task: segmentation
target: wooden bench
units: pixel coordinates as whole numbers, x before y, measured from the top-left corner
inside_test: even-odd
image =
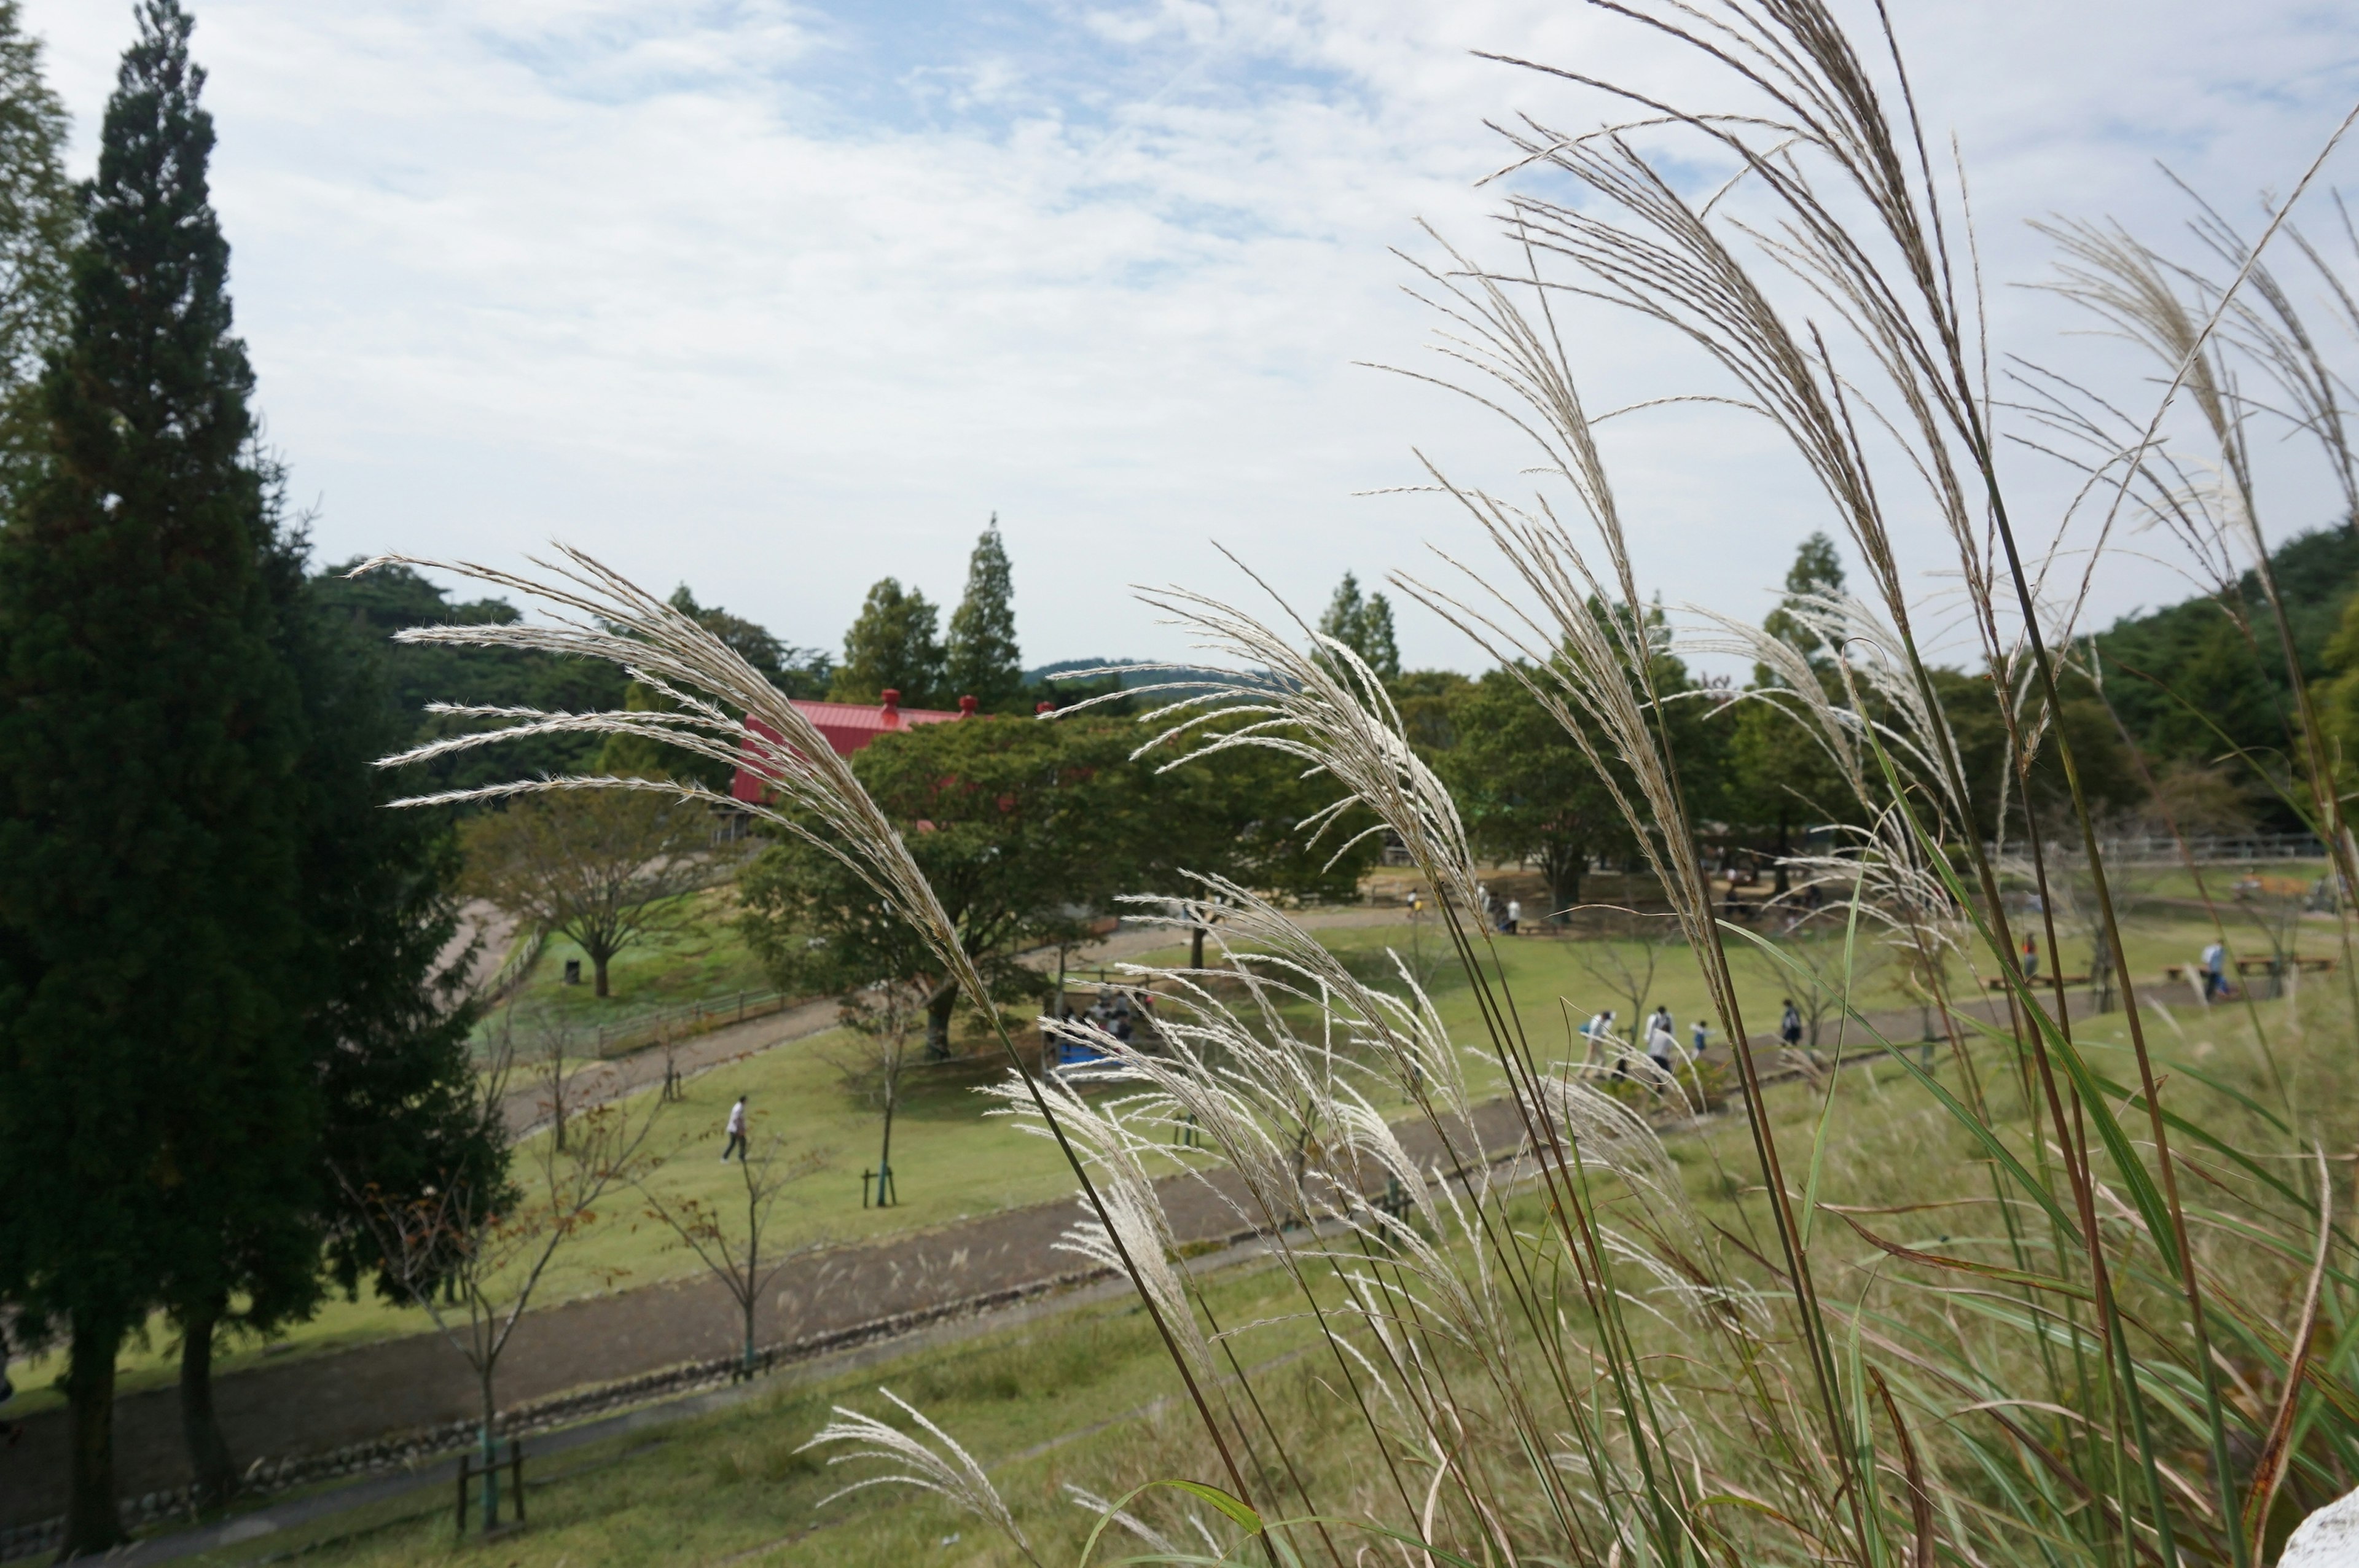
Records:
[[[1989,977],[1984,979],[1985,989],[1995,994],[2009,989],[2006,977]],[[2065,975],[2062,983],[2069,987],[2082,986],[2090,984],[2090,975]],[[2053,979],[2045,975],[2032,977],[2027,983],[2035,989],[2052,986],[2055,982]]]

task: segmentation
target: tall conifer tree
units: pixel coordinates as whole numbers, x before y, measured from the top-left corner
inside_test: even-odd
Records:
[[[994,515],[972,554],[965,592],[950,622],[947,650],[947,685],[950,697],[973,695],[985,711],[1006,711],[1019,705],[1023,690],[1023,675],[1016,632],[1011,567]]]
[[[1391,608],[1386,596],[1380,592],[1364,597],[1354,573],[1347,571],[1320,621],[1320,632],[1339,641],[1361,659],[1379,679],[1389,682],[1399,677],[1400,666]]]
[[[40,42],[23,34],[17,0],[0,0],[0,505],[9,504],[26,487],[44,444],[37,393],[45,354],[58,343],[66,316],[68,260],[74,233],[76,204],[62,164],[68,118],[40,74]]]
[[[111,1424],[115,1355],[151,1307],[223,1300],[277,1264],[312,1224],[318,1104],[288,1002],[300,957],[299,834],[288,800],[301,757],[300,704],[263,566],[271,531],[263,477],[251,460],[250,372],[225,293],[228,251],[210,206],[205,170],[213,138],[178,0],[146,0],[110,102],[71,277],[71,324],[42,382],[49,467],[0,535],[0,1279],[31,1318],[71,1334],[67,1378],[72,1450],[66,1554],[100,1552],[119,1541]]]

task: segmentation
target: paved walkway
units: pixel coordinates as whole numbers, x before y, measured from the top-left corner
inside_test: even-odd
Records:
[[[864,1246],[816,1252],[788,1264],[760,1305],[756,1331],[764,1344],[810,1340],[904,1314],[927,1313],[1071,1275],[1080,1261],[1054,1246],[1079,1214],[1072,1202],[1017,1209]],[[426,1334],[254,1368],[217,1380],[217,1409],[233,1453],[244,1455],[314,1453],[470,1417],[477,1399],[465,1361],[440,1336]],[[742,1330],[736,1305],[718,1281],[708,1277],[582,1299],[527,1314],[500,1365],[500,1400],[507,1407],[734,1351]],[[119,1486],[127,1496],[176,1487],[187,1476],[175,1390],[164,1387],[118,1400],[114,1420]],[[61,1511],[67,1461],[64,1413],[56,1411],[27,1419],[22,1441],[0,1451],[0,1525],[28,1523]],[[1179,1176],[1163,1183],[1164,1198],[1181,1244],[1239,1239],[1238,1190],[1227,1172],[1215,1172],[1209,1183]],[[1485,1145],[1502,1151],[1516,1142],[1516,1112],[1503,1100],[1475,1113]],[[1403,1141],[1422,1160],[1440,1152],[1430,1129],[1407,1128]],[[1900,1039],[1915,1038],[1914,1011],[1877,1021]]]

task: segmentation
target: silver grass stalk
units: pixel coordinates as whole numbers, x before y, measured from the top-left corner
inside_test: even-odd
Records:
[[[855,1480],[820,1499],[819,1508],[865,1488],[882,1485],[904,1485],[939,1495],[999,1530],[1036,1565],[1040,1560],[984,1469],[962,1445],[917,1409],[886,1388],[876,1390],[922,1429],[931,1444],[858,1411],[842,1405],[832,1407],[831,1422],[794,1452],[799,1453],[839,1444],[859,1444],[849,1452],[830,1454],[829,1465],[875,1461],[905,1467]]]
[[[674,705],[678,711],[612,710],[582,714],[438,705],[435,712],[502,721],[499,728],[423,745],[383,761],[387,767],[541,733],[588,733],[632,737],[672,745],[752,774],[777,795],[777,802],[736,803],[695,782],[589,775],[547,777],[412,798],[397,804],[428,805],[574,788],[646,788],[701,803],[732,804],[846,866],[915,931],[970,1000],[995,1022],[1003,1050],[1020,1076],[1021,1067],[996,1006],[951,922],[896,829],[842,759],[788,697],[710,631],[582,552],[560,545],[556,562],[534,561],[545,574],[536,579],[475,564],[385,555],[362,565],[356,573],[391,563],[443,570],[511,590],[552,611],[551,622],[418,627],[397,633],[404,642],[530,650],[605,660]],[[1252,1493],[1202,1393],[1183,1339],[1192,1329],[1167,1323],[1152,1296],[1146,1302],[1239,1498]],[[1030,1077],[1042,1122],[1069,1161],[1118,1255],[1125,1249],[1124,1234]],[[776,741],[755,729],[755,719],[767,725]]]
[[[1054,1077],[1035,1086],[1012,1078],[984,1088],[1025,1132],[1051,1137],[1044,1118],[1053,1116],[1095,1177],[1100,1204],[1085,1206],[1090,1217],[1067,1231],[1054,1247],[1127,1276],[1173,1328],[1198,1375],[1212,1373],[1211,1354],[1190,1308],[1184,1282],[1174,1264],[1178,1244],[1144,1161],[1161,1148],[1158,1141],[1136,1132],[1117,1107],[1094,1105]]]
[[[1173,698],[1140,720],[1158,731],[1134,754],[1164,753],[1160,772],[1233,749],[1257,747],[1297,759],[1308,773],[1325,773],[1344,791],[1336,802],[1299,825],[1322,831],[1355,802],[1374,813],[1381,825],[1339,841],[1335,855],[1386,827],[1397,835],[1440,896],[1467,910],[1481,907],[1471,849],[1452,796],[1410,746],[1385,684],[1350,647],[1298,622],[1308,653],[1288,635],[1216,599],[1175,587],[1136,589],[1138,599],[1183,630],[1199,652],[1218,662],[1130,666],[1122,673],[1169,676],[1119,695],[1167,695]],[[1079,712],[1109,697],[1076,704],[1066,712]],[[1110,672],[1073,671],[1072,679]]]

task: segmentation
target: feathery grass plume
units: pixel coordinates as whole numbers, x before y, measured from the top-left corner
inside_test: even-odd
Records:
[[[1504,1196],[1536,1173],[1528,1161],[1502,1173],[1469,1121],[1444,1159],[1420,1165],[1362,1087],[1400,1083],[1383,1043],[1438,1029],[1429,1000],[1369,989],[1271,905],[1231,887],[1236,915],[1218,928],[1224,974],[1244,989],[1243,1012],[1201,982],[1211,973],[1124,965],[1127,976],[1163,987],[1155,1048],[1067,1025],[1060,1032],[1110,1059],[1093,1078],[1136,1088],[1120,1101],[1122,1127],[1082,1141],[1147,1142],[1127,1129],[1196,1126],[1215,1157],[1244,1177],[1239,1218],[1273,1234],[1273,1252],[1295,1280],[1343,1376],[1363,1391],[1367,1437],[1394,1459],[1403,1422],[1417,1438],[1398,1457],[1435,1455],[1435,1485],[1449,1487],[1463,1522],[1502,1519],[1501,1478],[1463,1457],[1474,1392],[1547,1478],[1532,1477],[1591,1517],[1595,1552],[1658,1561],[1641,1519],[1647,1504],[1593,1346],[1570,1343],[1535,1281],[1564,1266],[1552,1229],[1526,1232],[1506,1219]],[[1587,1181],[1625,1187],[1638,1224],[1599,1227],[1601,1250],[1631,1275],[1616,1299],[1667,1324],[1729,1309],[1735,1295],[1712,1272],[1712,1242],[1684,1201],[1677,1171],[1643,1118],[1574,1073],[1542,1086],[1551,1123],[1570,1130]],[[1536,1336],[1557,1340],[1571,1366],[1592,1368],[1561,1403],[1531,1388],[1527,1362]],[[1692,1473],[1704,1445],[1674,1413],[1663,1443]],[[1389,1177],[1406,1200],[1397,1216],[1371,1202]],[[1435,1368],[1466,1361],[1452,1392],[1439,1393]],[[1343,1299],[1321,1303],[1320,1281],[1333,1280]],[[1404,1523],[1421,1516],[1403,1488]],[[1529,1549],[1485,1533],[1501,1552]],[[1429,1038],[1420,1050],[1448,1049],[1447,1039]],[[1309,1029],[1288,1022],[1308,1011]]]
[[[2197,232],[2263,300],[2266,310],[2190,268],[2175,266],[2119,228],[2069,222],[2039,226],[2067,257],[2049,288],[2095,314],[2161,363],[2175,368],[2212,440],[2217,479],[2166,510],[2148,498],[2155,486],[2143,471],[2145,512],[2169,515],[2206,561],[2214,556],[2233,566],[2218,590],[2258,664],[2264,657],[2255,628],[2242,609],[2234,565],[2240,557],[2260,588],[2297,709],[2295,737],[2309,798],[2303,808],[2346,880],[2359,886],[2359,852],[2350,837],[2338,785],[2262,529],[2251,448],[2250,420],[2262,405],[2244,394],[2229,361],[2232,353],[2258,364],[2292,400],[2291,423],[2313,434],[2349,500],[2359,467],[2340,414],[2337,379],[2282,286],[2247,243],[2208,209]],[[2351,977],[2352,940],[2350,922],[2344,922],[2345,980],[2359,1001],[2359,978]],[[2332,282],[2334,275],[2313,249],[2310,258]],[[2223,318],[2238,330],[2214,330]],[[2125,455],[2113,466],[2132,467]]]
[[[830,1465],[872,1460],[906,1467],[857,1479],[821,1498],[820,1508],[851,1494],[878,1485],[906,1485],[937,1494],[998,1529],[1037,1566],[1041,1561],[983,1468],[963,1447],[915,1407],[885,1388],[877,1391],[923,1430],[931,1444],[874,1417],[844,1406],[832,1407],[832,1420],[795,1452],[846,1444],[864,1445],[829,1455]]]
[[[1175,678],[1146,688],[1172,693],[1174,699],[1141,721],[1159,730],[1138,752],[1180,747],[1170,766],[1235,746],[1266,746],[1326,773],[1349,791],[1325,816],[1331,820],[1355,801],[1397,833],[1434,889],[1461,963],[1477,997],[1493,1055],[1509,1082],[1561,1249],[1560,1265],[1574,1270],[1582,1300],[1605,1319],[1607,1331],[1583,1352],[1602,1358],[1614,1386],[1613,1420],[1625,1423],[1644,1497],[1648,1550],[1670,1559],[1681,1549],[1684,1478],[1668,1446],[1669,1427],[1636,1368],[1609,1253],[1582,1174],[1525,1032],[1487,931],[1479,923],[1481,893],[1459,815],[1446,789],[1410,747],[1382,684],[1345,649],[1302,628],[1312,652],[1301,652],[1285,634],[1240,610],[1200,593],[1140,589],[1139,598],[1181,629],[1199,650],[1236,663],[1160,666]],[[1520,1281],[1512,1301],[1517,1314],[1535,1320],[1544,1308],[1527,1273],[1532,1262],[1500,1238],[1508,1227],[1476,1206],[1499,1266]],[[1541,1335],[1557,1400],[1571,1406],[1575,1379],[1558,1337]],[[1556,1509],[1569,1520],[1575,1504],[1550,1475]],[[1685,820],[1673,791],[1657,794],[1679,822]],[[1447,1144],[1450,1135],[1429,1105],[1419,1108]],[[1601,648],[1619,649],[1614,633],[1599,632]],[[1643,622],[1634,646],[1652,646]],[[1691,852],[1683,857],[1690,875],[1698,875]],[[1722,1016],[1734,1016],[1733,991]]]
[[[552,611],[552,622],[414,627],[397,633],[405,642],[534,650],[612,662],[675,708],[570,713],[436,704],[429,711],[501,723],[497,729],[438,741],[383,761],[389,767],[521,737],[554,733],[601,733],[657,741],[752,773],[776,799],[736,803],[693,781],[594,776],[544,777],[414,798],[396,804],[427,805],[573,788],[644,788],[744,810],[845,865],[919,935],[973,1004],[992,1022],[1010,1065],[1022,1067],[997,1006],[932,889],[891,823],[834,750],[789,698],[712,632],[579,550],[559,545],[556,563],[536,561],[545,575],[536,579],[478,565],[386,555],[360,566],[355,574],[389,563],[443,570],[511,590]],[[1199,1386],[1178,1328],[1150,1295],[1145,1302],[1239,1497],[1251,1501],[1246,1483]],[[1043,1124],[1068,1160],[1118,1256],[1126,1256],[1125,1237],[1030,1076]]]
[[[1162,1313],[1200,1377],[1213,1373],[1210,1353],[1192,1312],[1183,1282],[1173,1263],[1178,1246],[1144,1162],[1148,1153],[1159,1151],[1159,1141],[1134,1130],[1120,1104],[1093,1105],[1064,1082],[1050,1078],[1035,1086],[1020,1081],[1020,1074],[982,1090],[1004,1103],[999,1114],[1013,1115],[1022,1131],[1051,1138],[1044,1120],[1052,1115],[1095,1176],[1101,1206],[1084,1206],[1089,1217],[1069,1230],[1054,1247],[1128,1276]]]
[[[1544,163],[1602,200],[1579,205],[1514,197],[1506,219],[1528,275],[1454,290],[1487,325],[1483,345],[1549,431],[1542,444],[1559,469],[1582,466],[1584,441],[1535,345],[1556,341],[1547,290],[1574,288],[1667,323],[1706,349],[1795,444],[1853,532],[1915,681],[1935,700],[1884,524],[1877,461],[1861,429],[1901,451],[1902,471],[1947,524],[1987,663],[2012,682],[2011,643],[2019,637],[2039,724],[2061,710],[2036,568],[2027,564],[2000,486],[1978,307],[1950,256],[1948,198],[1936,182],[1896,40],[1879,12],[1880,75],[1821,0],[1735,0],[1706,11],[1670,0],[1631,0],[1605,7],[1685,46],[1764,107],[1756,112],[1698,114],[1580,72],[1530,66],[1634,103],[1647,120],[1575,139],[1532,122],[1508,135],[1524,165]],[[2109,1258],[2099,1237],[2097,1151],[2150,1217],[2160,1264],[2176,1276],[2201,1392],[2215,1515],[2233,1513],[2229,1427],[2166,1119],[2135,995],[2126,1012],[2154,1169],[2122,1126],[2076,1044],[2058,976],[2036,997],[2017,967],[1994,869],[1972,837],[1963,854],[1981,895],[1976,926],[2006,977],[2018,1038],[2033,1060],[2108,1345],[2109,1402],[2128,1414],[2147,1518],[2165,1559],[2176,1557],[2178,1527]],[[1789,331],[1751,268],[1714,230],[1713,206],[1688,201],[1632,144],[1638,130],[1674,125],[1739,166],[1732,186],[1767,205],[1769,221],[1724,224],[1833,314],[1843,357],[1819,330]],[[2054,739],[2114,968],[2127,967],[2120,926],[2075,756],[2060,730]],[[1554,524],[1462,494],[1530,576]],[[1549,330],[1523,327],[1499,308],[1499,281],[1529,285]],[[1999,704],[2019,782],[2026,783],[2034,750],[2014,702]],[[1610,536],[1593,473],[1562,473]],[[1538,254],[1569,260],[1580,276],[1561,285],[1539,276]],[[1937,874],[1951,876],[1948,848],[1912,825]],[[1848,1454],[1842,1408],[1828,1399],[1836,1448]],[[2035,820],[2030,848],[2037,879],[2048,876]],[[1956,757],[1942,756],[1958,795],[1966,792]],[[2053,951],[2053,913],[2041,914]]]
[[[1541,447],[1547,473],[1565,483],[1595,529],[1607,563],[1601,577],[1543,496],[1530,511],[1452,484],[1429,462],[1435,481],[1464,507],[1539,608],[1532,614],[1451,557],[1489,607],[1400,573],[1392,579],[1402,589],[1456,626],[1517,680],[1574,741],[1604,784],[1680,922],[1726,1039],[1748,1039],[1674,758],[1661,727],[1661,697],[1652,670],[1661,640],[1637,589],[1615,494],[1544,294],[1537,320],[1524,313],[1495,278],[1478,274],[1466,283],[1436,277],[1452,303],[1441,307],[1471,338],[1453,335],[1443,351],[1483,369],[1525,403],[1528,416],[1509,416]],[[1844,1478],[1855,1448],[1830,1338],[1752,1054],[1734,1052],[1758,1162],[1775,1218],[1781,1271],[1795,1301],[1829,1445],[1796,1451],[1837,1455],[1836,1469],[1813,1482],[1830,1498],[1857,1493]],[[1866,1529],[1858,1503],[1853,1504],[1854,1535]]]

